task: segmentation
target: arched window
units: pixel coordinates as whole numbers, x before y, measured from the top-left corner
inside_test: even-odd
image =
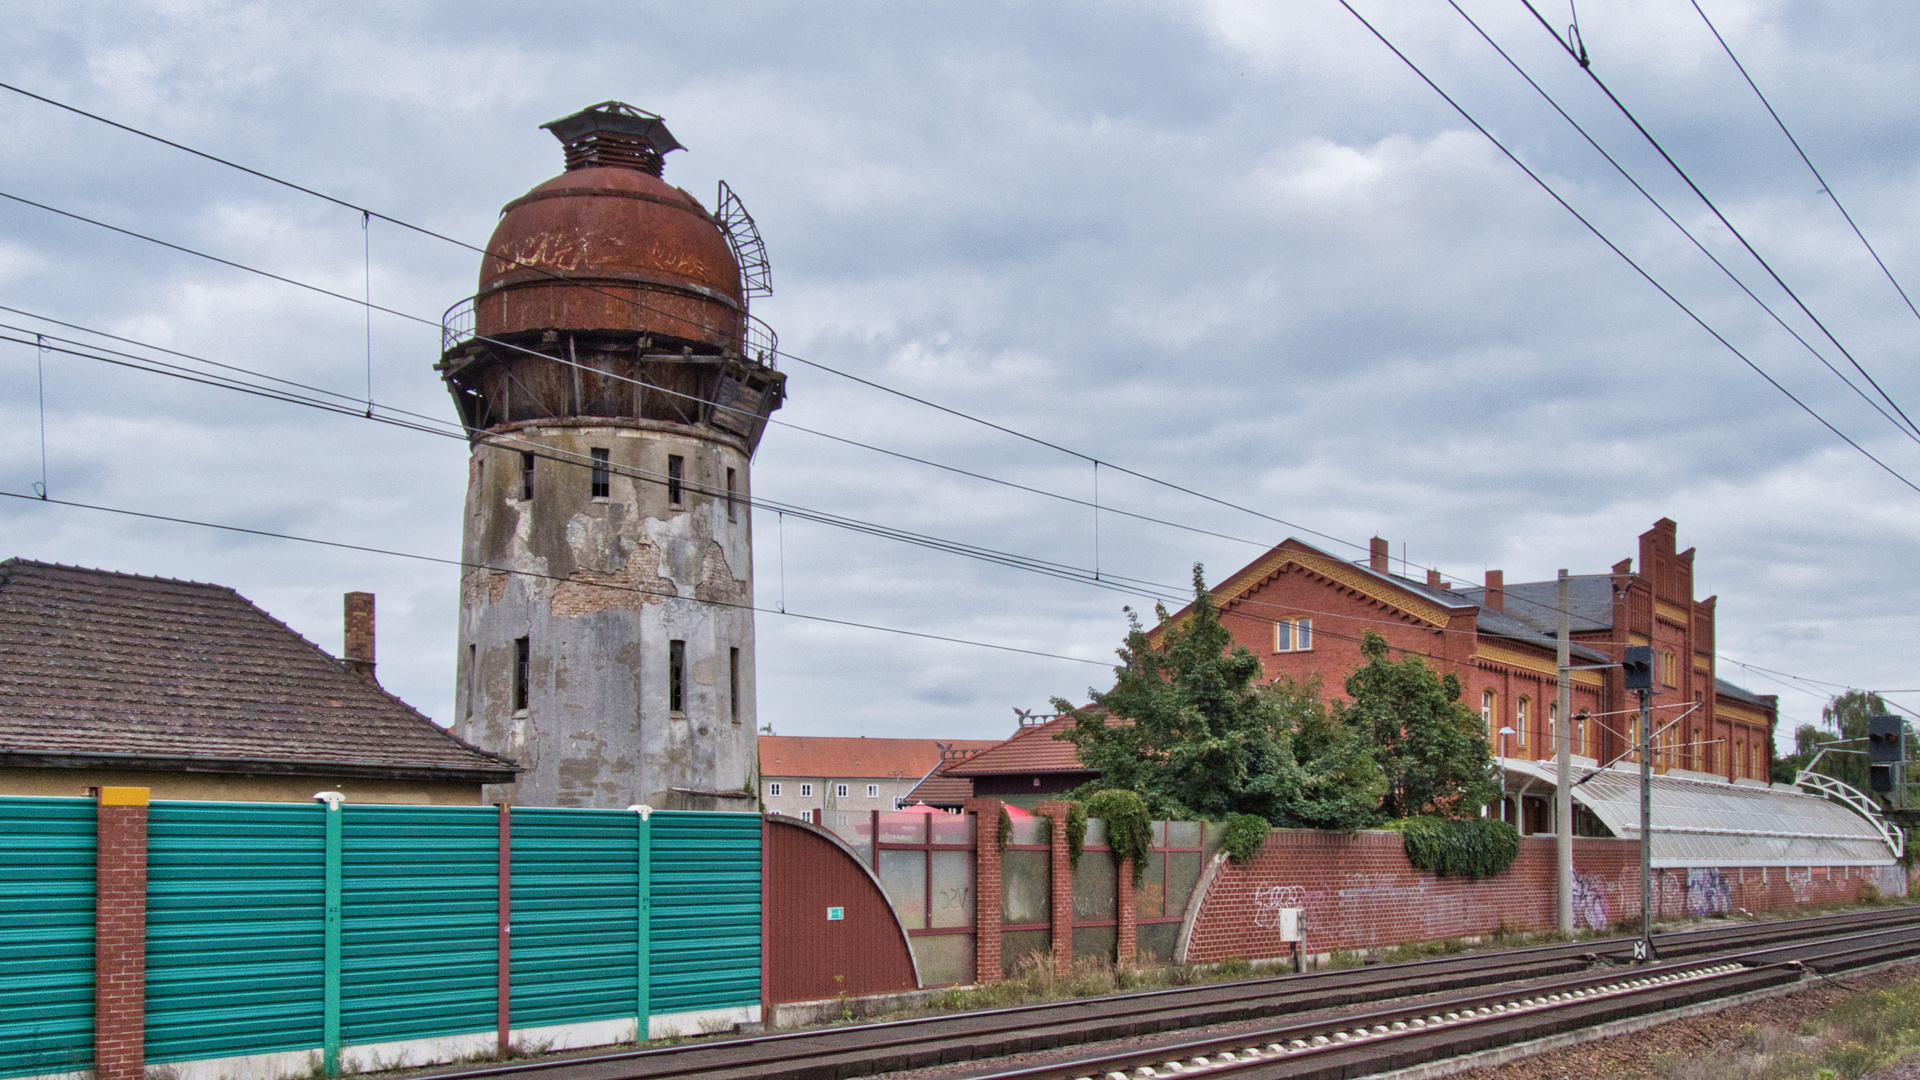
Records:
[[[1481,714],[1489,739],[1495,738],[1495,702],[1496,696],[1493,690],[1483,690]]]
[[[1516,742],[1521,747],[1525,747],[1527,743],[1530,701],[1528,697],[1520,697],[1516,703]]]
[[[1557,703],[1550,703],[1549,709],[1546,734],[1547,744],[1547,749],[1557,752],[1559,734],[1558,730],[1559,718]]]

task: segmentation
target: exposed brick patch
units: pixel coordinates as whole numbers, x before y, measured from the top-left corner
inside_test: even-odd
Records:
[[[1136,964],[1138,953],[1137,930],[1137,907],[1135,893],[1135,860],[1129,857],[1119,861],[1116,870],[1117,908],[1117,934],[1116,953],[1119,963],[1124,966]]]

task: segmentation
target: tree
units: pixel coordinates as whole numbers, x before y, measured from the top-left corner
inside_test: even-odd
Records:
[[[1132,611],[1113,688],[1091,694],[1093,705],[1079,710],[1057,698],[1055,708],[1075,715],[1075,725],[1064,737],[1075,743],[1081,761],[1102,775],[1075,793],[1080,798],[1102,790],[1124,789],[1139,794],[1155,816],[1223,818],[1236,813],[1255,814],[1277,825],[1352,828],[1369,823],[1382,785],[1368,746],[1322,707],[1316,689],[1289,683],[1274,687],[1255,683],[1262,670],[1258,657],[1232,642],[1196,564],[1193,577],[1196,597],[1184,624],[1174,625],[1159,610],[1162,641],[1156,649]],[[1310,751],[1304,762],[1295,746]]]
[[[1428,813],[1454,817],[1470,816],[1498,798],[1499,787],[1486,739],[1477,717],[1460,701],[1461,689],[1456,675],[1438,676],[1416,655],[1397,662],[1387,659],[1388,643],[1377,633],[1366,631],[1361,646],[1366,662],[1346,679],[1345,688],[1351,700],[1336,707],[1336,715],[1350,727],[1369,733],[1387,780],[1381,810],[1390,819]]]

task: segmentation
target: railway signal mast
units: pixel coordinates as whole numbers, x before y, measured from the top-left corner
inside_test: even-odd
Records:
[[[1651,748],[1652,742],[1650,716],[1653,687],[1653,651],[1651,646],[1628,645],[1625,649],[1623,663],[1624,689],[1638,693],[1640,706],[1638,750],[1640,769],[1640,836],[1641,920],[1641,940],[1635,943],[1634,956],[1636,961],[1650,962],[1655,959],[1652,925],[1651,842]]]

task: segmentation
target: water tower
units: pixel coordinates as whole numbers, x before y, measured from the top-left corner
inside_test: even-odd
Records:
[[[506,796],[519,805],[747,810],[755,806],[754,628],[749,465],[768,417],[785,395],[770,331],[747,314],[749,297],[767,292],[767,261],[752,220],[723,182],[713,210],[662,179],[662,158],[680,146],[657,115],[609,101],[544,126],[564,145],[565,171],[506,205],[482,262],[478,294],[448,310],[441,371],[471,438],[459,635],[456,732],[471,742],[517,759],[528,771]]]

